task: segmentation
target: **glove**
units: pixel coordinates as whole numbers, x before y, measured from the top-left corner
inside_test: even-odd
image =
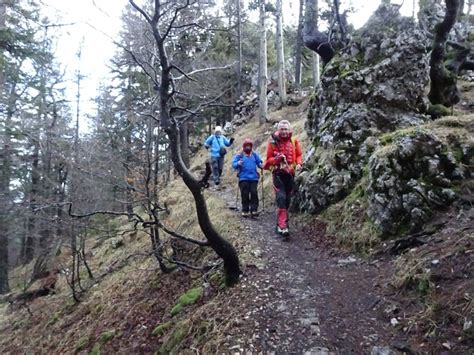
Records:
[[[285,161],[286,161],[286,156],[280,153],[278,153],[274,158],[275,162],[277,163],[281,163]]]
[[[235,140],[234,137],[231,137],[230,140],[230,144],[233,144],[234,140]]]
[[[205,149],[208,150],[210,146],[209,145],[205,145]]]

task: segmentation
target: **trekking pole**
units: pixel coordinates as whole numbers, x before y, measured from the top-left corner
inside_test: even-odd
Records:
[[[264,213],[265,209],[265,205],[264,190],[264,172],[262,169],[262,181],[261,185],[262,193],[262,210]]]
[[[238,204],[239,188],[239,178],[237,178],[237,184],[236,193],[235,206],[235,210],[239,211],[238,210]]]

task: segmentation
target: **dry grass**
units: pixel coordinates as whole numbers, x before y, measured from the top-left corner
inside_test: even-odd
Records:
[[[29,306],[30,315],[25,307],[12,308],[5,304],[0,304],[0,349],[16,352],[35,352],[41,348],[45,351],[59,353],[88,352],[96,345],[113,352],[116,346],[130,347],[130,340],[122,331],[142,317],[145,333],[132,335],[149,341],[154,327],[169,316],[169,310],[180,293],[189,288],[190,276],[196,278],[194,282],[201,283],[200,274],[192,273],[188,275],[178,272],[174,277],[161,274],[155,259],[148,254],[151,248],[149,237],[143,230],[135,234],[128,232],[133,229],[125,217],[107,221],[107,228],[123,237],[124,247],[113,249],[110,240],[93,234],[87,239],[86,246],[89,263],[98,283],[87,279],[85,272],[81,275],[86,292],[81,296],[82,301],[78,305],[73,302],[64,275],[59,278],[56,294],[34,300]],[[186,312],[180,319],[172,321],[176,325],[162,335],[153,347],[157,350],[163,342],[172,341],[177,327],[187,323],[187,341],[208,349],[215,348],[213,343],[198,344],[204,333],[215,335],[215,344],[219,344],[220,336],[238,315],[230,313],[228,318],[218,320],[217,315],[226,302],[226,292],[222,292],[194,308],[188,324]],[[252,252],[255,247],[236,213],[229,210],[221,197],[211,191],[205,190],[207,205],[213,224],[223,237],[229,240],[237,249],[243,268],[259,262]],[[175,178],[160,195],[161,201],[165,202],[171,213],[162,217],[165,224],[183,234],[202,240],[203,236],[196,221],[196,212],[192,196],[179,178]],[[227,154],[223,185],[236,187],[236,178],[229,165],[232,155],[240,151],[243,139],[249,137],[256,141],[255,149],[265,159],[266,142],[273,128],[271,123],[259,125],[255,116],[249,123],[234,133],[235,143]],[[304,145],[305,137],[303,130],[305,112],[299,107],[287,107],[269,115],[272,122],[284,118],[294,122],[294,131]],[[190,253],[195,257],[194,264],[216,263],[217,257],[210,249],[191,248]],[[18,289],[24,283],[31,270],[32,264],[11,271],[11,285]],[[208,157],[208,152],[202,148],[192,160],[192,171],[198,172]],[[264,175],[266,208],[273,203],[270,174]],[[66,246],[58,260],[64,268],[70,264],[70,254]],[[108,332],[115,338],[106,344],[100,342],[101,335]]]

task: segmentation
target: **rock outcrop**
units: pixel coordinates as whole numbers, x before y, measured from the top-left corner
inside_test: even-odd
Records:
[[[364,27],[355,33],[351,44],[327,65],[322,76],[321,83],[312,100],[306,127],[308,134],[313,139],[313,145],[306,163],[306,169],[297,178],[298,192],[293,204],[297,209],[312,213],[319,212],[350,194],[356,184],[364,183],[368,217],[382,234],[391,234],[407,224],[410,229],[414,229],[429,218],[431,208],[449,203],[457,197],[452,188],[453,182],[469,176],[469,171],[461,168],[462,153],[456,160],[446,144],[438,137],[429,133],[419,133],[416,128],[428,123],[426,89],[429,79],[427,39],[412,19],[400,16],[397,7],[392,5],[381,5]],[[386,140],[393,135],[391,143]]]

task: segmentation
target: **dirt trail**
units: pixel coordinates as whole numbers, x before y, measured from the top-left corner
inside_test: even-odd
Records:
[[[369,263],[342,251],[336,252],[323,243],[326,239],[323,226],[316,225],[312,228],[293,226],[289,240],[285,241],[274,233],[274,211],[268,209],[256,219],[243,219],[247,232],[257,246],[253,253],[263,262],[255,266],[247,265],[243,279],[229,297],[235,299],[234,306],[240,308],[242,318],[228,336],[227,349],[245,351],[268,351],[300,353],[309,352],[317,354],[338,353],[371,353],[378,354],[387,353],[396,340],[396,332],[390,324],[390,317],[384,315],[383,310],[386,306],[382,296],[382,287],[378,282],[378,274],[390,265],[383,261]],[[226,201],[229,206],[235,206],[235,191],[230,188],[226,188],[218,192]]]

